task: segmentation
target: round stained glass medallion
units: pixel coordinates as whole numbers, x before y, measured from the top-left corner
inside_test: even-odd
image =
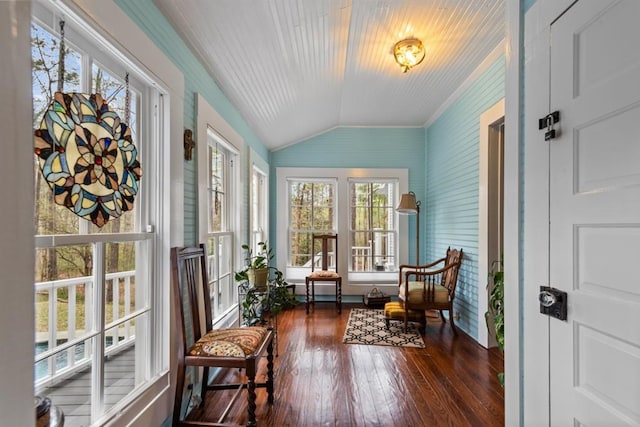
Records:
[[[133,208],[134,199],[138,191],[138,183],[142,174],[136,148],[132,141],[130,129],[108,105],[100,94],[62,93],[56,92],[53,101],[45,112],[39,128],[35,132],[35,153],[38,157],[40,169],[46,181],[53,190],[55,202],[100,227],[104,226],[111,218],[117,218]]]

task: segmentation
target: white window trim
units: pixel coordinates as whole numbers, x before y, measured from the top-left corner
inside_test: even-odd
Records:
[[[26,1],[0,2],[0,54],[4,60],[0,64],[0,88],[4,94],[14,94],[14,101],[1,104],[0,111],[4,119],[0,124],[0,130],[4,136],[5,164],[0,170],[0,176],[4,182],[9,180],[21,182],[26,192],[18,198],[13,188],[6,186],[0,187],[0,195],[3,200],[15,200],[12,209],[3,209],[0,233],[3,237],[0,241],[0,269],[3,273],[2,284],[4,298],[0,299],[0,339],[6,343],[10,341],[11,345],[4,345],[0,351],[2,380],[0,384],[0,410],[3,424],[14,426],[25,426],[34,425],[33,398],[34,318],[34,288],[24,284],[33,283],[35,253],[33,242],[34,225],[31,217],[34,207],[34,199],[29,189],[33,188],[33,169],[23,166],[33,161],[33,144],[31,86],[31,57],[29,53],[30,43],[31,2]]]
[[[249,181],[250,185],[249,194],[248,212],[249,222],[249,242],[255,246],[258,242],[254,242],[253,231],[255,227],[254,223],[256,220],[253,216],[252,212],[254,188],[252,188],[253,184],[253,176],[254,170],[264,176],[264,192],[263,199],[265,212],[262,213],[264,222],[263,227],[263,236],[265,236],[265,240],[269,240],[269,190],[270,186],[269,173],[269,166],[253,149],[249,148]]]
[[[59,0],[54,3],[63,8],[66,20],[75,20],[92,27],[95,34],[99,35],[120,57],[124,56],[138,72],[151,77],[164,99],[163,107],[155,113],[163,125],[160,137],[161,143],[156,161],[160,179],[156,184],[158,204],[155,208],[156,216],[150,226],[155,229],[157,249],[152,268],[155,284],[152,304],[157,307],[153,333],[159,338],[155,362],[160,369],[160,373],[147,384],[133,399],[123,402],[111,419],[100,420],[99,425],[161,425],[171,413],[172,407],[165,403],[173,400],[169,371],[170,365],[175,372],[176,358],[168,349],[176,346],[175,333],[165,333],[176,329],[170,322],[170,266],[168,262],[170,247],[182,245],[184,225],[182,145],[169,143],[182,139],[184,107],[183,103],[184,77],[180,71],[122,10],[113,0],[105,0],[98,2],[86,2],[78,0]],[[113,27],[112,22],[121,22],[117,27]],[[43,4],[51,3],[45,0],[39,0]]]
[[[408,192],[408,169],[328,168],[298,168],[280,167],[276,169],[277,193],[276,199],[277,213],[277,236],[276,249],[278,270],[287,271],[287,238],[288,222],[287,183],[289,179],[330,178],[337,180],[336,202],[337,216],[337,231],[340,236],[346,236],[339,238],[339,253],[348,254],[349,242],[347,237],[349,229],[349,216],[345,209],[349,210],[349,178],[384,179],[397,179],[399,183],[399,195]],[[343,284],[342,289],[343,295],[359,295],[374,285],[390,293],[394,291],[397,286],[397,273],[393,272],[383,273],[348,273],[347,257],[340,256],[338,269],[343,277]],[[409,243],[407,238],[408,234],[408,217],[400,214],[398,225],[399,264],[402,260],[407,260]],[[297,275],[285,278],[296,285],[298,291],[304,293],[304,281],[303,276]],[[325,290],[321,287],[316,289],[316,294],[323,295]],[[334,292],[333,288],[326,288],[327,295]]]
[[[349,189],[350,193],[354,184],[364,184],[379,183],[392,184],[394,185],[399,184],[398,178],[381,178],[359,177],[352,177],[348,179]],[[398,269],[400,264],[399,253],[399,248],[398,246],[401,240],[401,237],[399,233],[399,223],[397,222],[403,215],[398,215],[396,212],[396,221],[394,221],[398,229],[394,231],[396,245],[397,251],[393,257],[393,261],[394,269]],[[375,272],[351,272],[350,277],[354,279],[360,278],[362,280],[369,280],[369,277],[377,277],[379,275],[385,273]],[[399,204],[402,193],[398,191],[399,189],[399,185],[395,189],[397,199],[392,202],[396,204],[392,207],[395,214],[395,207]],[[367,230],[370,232],[375,232],[375,230]],[[398,270],[394,270],[394,276]],[[351,205],[350,208],[350,215],[351,213]],[[370,275],[375,274],[375,276]]]
[[[242,201],[244,185],[243,180],[242,165],[244,165],[244,140],[222,116],[213,108],[201,94],[196,94],[197,102],[197,149],[196,153],[198,188],[198,197],[197,204],[198,208],[197,233],[199,242],[208,242],[208,196],[209,192],[208,183],[208,156],[199,154],[208,152],[208,132],[211,128],[229,144],[229,149],[237,153],[236,161],[229,175],[232,181],[233,191],[229,203],[229,231],[234,232],[233,253],[233,260],[232,264],[236,270],[240,268],[242,238],[246,235],[245,226],[242,220],[244,212]],[[228,310],[224,319],[220,319],[219,326],[225,326],[234,322],[238,315],[237,310]]]

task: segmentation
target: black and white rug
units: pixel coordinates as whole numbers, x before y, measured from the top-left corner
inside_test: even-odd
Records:
[[[404,332],[403,323],[398,321],[391,321],[388,330],[384,320],[384,310],[378,309],[351,309],[342,343],[351,344],[397,346],[425,348],[424,342],[416,324],[410,322],[406,335]]]

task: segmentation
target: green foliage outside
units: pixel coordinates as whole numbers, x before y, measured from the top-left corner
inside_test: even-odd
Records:
[[[291,181],[289,185],[290,226],[289,241],[292,266],[304,266],[312,259],[312,233],[334,231],[336,187],[334,181]],[[380,182],[355,182],[350,184],[350,207],[350,247],[371,248],[371,257],[382,258],[395,255],[386,253],[387,234],[391,234],[396,227],[393,201],[395,183],[382,181]],[[370,261],[367,265],[352,266],[357,271],[366,271],[373,268]],[[382,238],[381,253],[375,253],[376,246],[373,242]]]
[[[48,292],[36,293],[36,318],[35,320],[37,333],[44,333],[49,331],[49,299]],[[57,322],[56,331],[67,331],[69,326],[68,318],[70,305],[74,305],[69,301],[66,287],[58,290],[56,301]],[[85,329],[86,325],[85,312],[85,297],[84,292],[77,292],[75,303],[75,328],[78,330]],[[107,324],[113,321],[113,303],[108,301],[105,305],[105,318]],[[125,305],[121,298],[118,309],[118,318],[125,316]],[[131,301],[130,312],[135,310],[134,290],[132,285],[131,294]],[[124,284],[120,284],[120,295],[124,295]]]

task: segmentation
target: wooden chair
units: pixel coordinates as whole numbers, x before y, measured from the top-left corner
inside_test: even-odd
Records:
[[[413,265],[401,265],[399,272],[399,300],[405,309],[404,320],[405,333],[408,325],[410,310],[439,310],[442,321],[446,322],[443,311],[448,310],[451,327],[453,332],[457,336],[457,331],[454,324],[453,305],[459,270],[463,256],[463,249],[457,250],[449,247],[445,257],[431,263],[417,266]]]
[[[171,256],[173,299],[178,323],[177,332],[179,345],[177,351],[178,364],[173,419],[173,426],[194,425],[208,426],[229,425],[221,423],[244,388],[248,390],[248,416],[247,426],[255,426],[256,387],[266,387],[268,395],[268,403],[272,404],[274,400],[273,355],[273,334],[270,328],[252,327],[212,329],[211,304],[209,296],[205,244],[198,247],[171,248]],[[186,371],[188,366],[197,367],[204,367],[201,394],[201,406],[204,404],[207,390],[238,390],[224,412],[216,423],[180,420]],[[209,369],[214,367],[227,368],[244,368],[246,375],[246,382],[235,384],[208,384]],[[262,383],[255,382],[260,356],[267,351],[267,381]],[[205,324],[201,325],[201,315],[205,320]],[[203,316],[199,309],[202,305],[204,312]]]
[[[342,298],[342,279],[338,272],[338,238],[337,234],[326,233],[324,234],[313,234],[312,239],[312,248],[311,273],[305,278],[306,292],[306,312],[308,315],[310,305],[315,305],[315,282],[330,282],[335,283],[336,295],[336,306],[338,314],[341,314]],[[317,243],[320,247],[319,253],[315,252]],[[316,264],[319,257],[320,269],[317,269]]]

